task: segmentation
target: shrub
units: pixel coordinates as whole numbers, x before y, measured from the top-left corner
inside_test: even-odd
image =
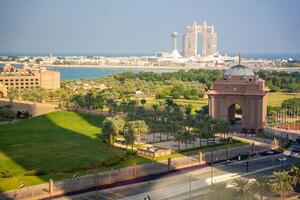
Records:
[[[46,175],[49,173],[45,170],[37,169],[33,170],[31,170],[24,173],[24,176],[39,176]]]
[[[12,173],[8,170],[6,171],[0,171],[0,178],[9,178],[13,177]]]
[[[133,151],[127,151],[126,154],[128,156],[136,156],[137,154],[137,152]]]

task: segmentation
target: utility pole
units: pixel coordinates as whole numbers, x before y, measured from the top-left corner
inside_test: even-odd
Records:
[[[189,174],[189,200],[191,200],[191,193],[192,189],[191,182],[192,184],[191,179],[191,174]]]
[[[211,149],[211,186],[213,183],[213,149]]]
[[[284,157],[283,152],[284,154],[283,145],[283,136],[281,132],[281,151],[282,155],[281,164],[281,171],[283,171],[283,155]]]

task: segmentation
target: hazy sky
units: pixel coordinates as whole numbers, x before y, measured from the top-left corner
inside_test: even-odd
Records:
[[[238,52],[245,53],[300,53],[300,0],[294,0],[160,0],[78,0],[0,0],[0,54],[7,52],[24,52],[86,54],[90,53],[101,54],[119,53],[132,54],[153,54],[159,51],[169,51],[171,47],[171,40],[170,33],[175,31],[179,32],[179,50],[182,51],[182,37],[187,25],[196,21],[200,23],[206,20],[208,24],[213,24],[218,34],[218,48],[221,53],[234,53]]]

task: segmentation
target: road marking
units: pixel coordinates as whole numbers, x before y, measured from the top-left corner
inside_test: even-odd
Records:
[[[115,195],[119,197],[125,197],[125,196],[114,192],[108,191],[104,191],[107,193],[109,193]]]
[[[86,196],[83,196],[83,198],[89,200],[93,200],[93,199]]]
[[[114,200],[115,199],[105,196],[104,194],[98,193],[98,195],[106,199],[110,200]]]

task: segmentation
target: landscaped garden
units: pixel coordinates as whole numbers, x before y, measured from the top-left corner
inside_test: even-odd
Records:
[[[52,113],[8,124],[1,125],[0,134],[0,191],[4,191],[17,188],[23,183],[27,186],[47,182],[50,178],[57,180],[71,177],[74,175],[80,175],[94,173],[97,167],[100,171],[129,166],[136,164],[152,162],[153,158],[139,156],[132,152],[109,145],[103,142],[105,135],[102,135],[102,128],[105,117],[64,111],[58,111]],[[196,153],[207,150],[204,145],[202,148],[178,151],[174,151],[170,157],[178,157],[187,154]],[[215,145],[214,148],[222,148],[245,144],[241,142],[237,142],[232,144],[228,143]],[[182,143],[187,142],[186,138],[182,136],[180,140]],[[167,157],[163,157],[153,159],[157,160],[167,159]]]
[[[104,117],[84,114],[80,114],[72,112],[59,111],[53,113],[29,119],[10,124],[1,125],[0,132],[0,191],[16,188],[24,182],[26,186],[46,182],[50,178],[54,178],[54,180],[70,177],[74,174],[80,175],[94,172],[95,166],[101,162],[102,167],[101,170],[132,165],[134,163],[138,164],[148,162],[147,158],[137,156],[124,150],[112,147],[105,144],[98,138],[101,133],[101,127]]]

